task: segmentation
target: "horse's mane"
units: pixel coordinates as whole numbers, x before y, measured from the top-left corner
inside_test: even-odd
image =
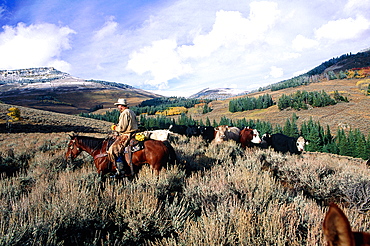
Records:
[[[91,148],[98,149],[98,148],[102,148],[103,143],[104,139],[102,138],[98,138],[87,136],[76,136],[82,143]]]

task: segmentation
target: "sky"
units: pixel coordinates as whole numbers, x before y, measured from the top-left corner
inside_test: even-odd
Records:
[[[231,88],[237,92],[248,91],[300,75],[328,60],[346,54],[360,52],[370,48],[370,0],[274,0],[268,1],[226,0],[57,0],[0,0],[0,70],[8,70],[39,67],[52,67],[76,77],[122,83],[166,96],[182,96],[187,97],[204,89]]]

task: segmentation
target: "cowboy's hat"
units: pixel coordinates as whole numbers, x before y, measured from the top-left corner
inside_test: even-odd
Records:
[[[120,105],[127,106],[127,104],[126,99],[120,98],[119,98],[117,102],[113,104],[116,105]]]

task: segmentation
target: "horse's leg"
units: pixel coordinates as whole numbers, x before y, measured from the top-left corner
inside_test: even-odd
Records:
[[[166,165],[169,160],[169,151],[168,149],[163,142],[159,141],[153,141],[153,142],[146,144],[145,153],[145,157],[148,163],[154,171],[157,176]]]

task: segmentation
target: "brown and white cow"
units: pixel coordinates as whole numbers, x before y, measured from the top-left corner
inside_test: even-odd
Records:
[[[247,148],[245,147],[253,147],[253,144],[259,144],[261,143],[261,139],[257,130],[256,129],[252,129],[248,127],[244,127],[240,132],[240,139],[241,147],[245,149]]]
[[[239,142],[240,134],[240,130],[239,128],[225,125],[222,125],[215,128],[215,137],[213,141],[212,142],[216,144],[222,143],[222,142],[230,140],[235,140],[233,141]]]

